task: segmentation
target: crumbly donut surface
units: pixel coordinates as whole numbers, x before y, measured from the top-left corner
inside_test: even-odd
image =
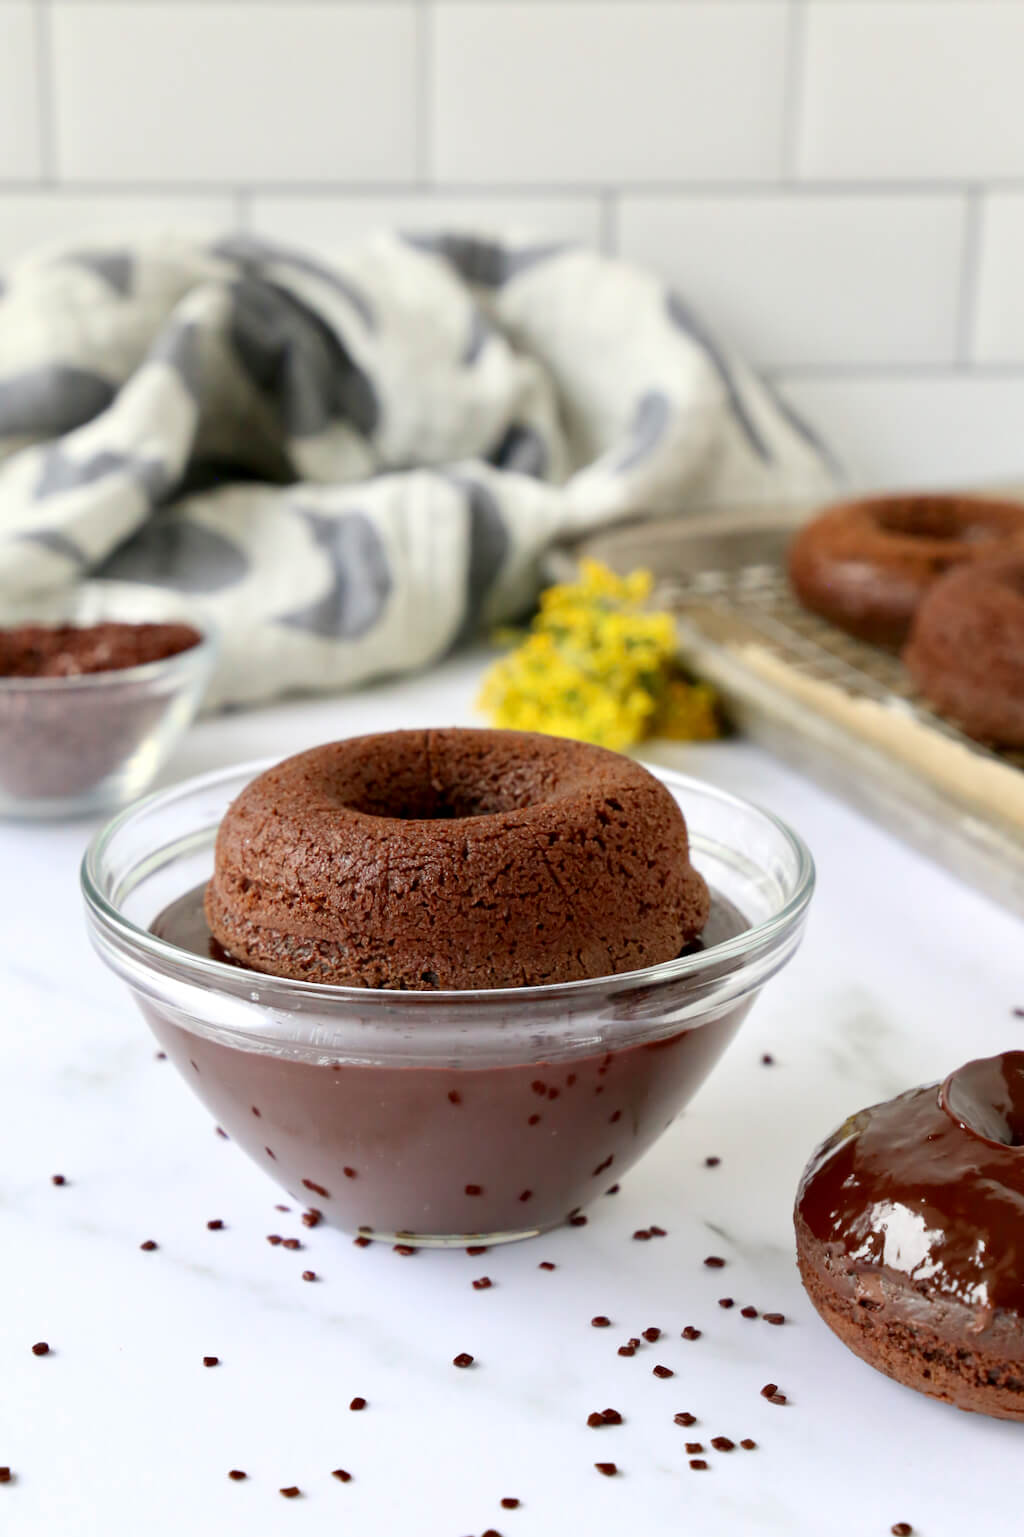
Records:
[[[422,990],[527,986],[613,974],[670,960],[702,931],[711,904],[706,884],[690,863],[685,820],[670,792],[631,759],[593,746],[531,733],[453,729],[392,732],[328,744],[278,764],[247,787],[228,810],[218,834],[214,875],[207,890],[206,913],[213,935],[237,959],[258,971],[316,982]]]

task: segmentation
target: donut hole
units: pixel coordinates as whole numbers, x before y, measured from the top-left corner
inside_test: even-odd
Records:
[[[883,502],[875,510],[875,522],[882,531],[901,537],[929,541],[981,544],[1005,537],[1005,531],[985,517],[985,509],[960,500],[941,497],[912,497]]]
[[[988,1141],[1009,1147],[1024,1147],[1024,1051],[1014,1051],[996,1057],[970,1062],[950,1075],[940,1090],[940,1101],[947,1113],[966,1130]]]
[[[428,783],[408,786],[381,785],[377,791],[370,790],[355,797],[346,797],[345,805],[363,815],[399,820],[422,821],[466,820],[515,809],[515,805],[499,795],[489,794],[479,788],[475,792],[463,786],[440,786]]]

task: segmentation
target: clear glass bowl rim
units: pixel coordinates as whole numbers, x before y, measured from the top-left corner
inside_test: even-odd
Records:
[[[200,638],[197,643],[171,655],[129,667],[108,669],[103,671],[52,677],[0,677],[0,694],[30,693],[49,694],[65,691],[83,692],[157,680],[172,676],[176,671],[189,672],[196,668],[212,668],[219,648],[217,628],[207,621],[197,621],[190,618],[180,620],[198,631]]]
[[[686,791],[694,791],[748,815],[758,816],[776,832],[795,858],[796,870],[788,896],[776,913],[707,950],[645,968],[575,981],[524,987],[448,990],[406,990],[344,986],[300,981],[257,972],[241,973],[257,980],[265,1005],[286,1010],[291,999],[298,1006],[345,1006],[369,1012],[376,1008],[438,1009],[477,1004],[585,1002],[588,996],[607,995],[610,991],[672,983],[713,970],[719,978],[731,962],[739,970],[746,960],[780,942],[800,921],[812,897],[815,883],[814,861],[805,843],[781,818],[755,803],[695,777],[647,764],[648,770],[680,798],[684,816]],[[100,930],[117,939],[138,960],[152,962],[212,991],[235,991],[240,974],[237,968],[180,949],[131,921],[104,895],[105,860],[109,846],[126,823],[156,808],[235,779],[248,781],[281,761],[275,756],[208,772],[139,798],[106,823],[91,840],[81,863],[81,885],[88,912]]]

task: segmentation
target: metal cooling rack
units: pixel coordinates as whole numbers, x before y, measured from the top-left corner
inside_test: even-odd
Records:
[[[999,801],[1007,798],[973,782],[974,762],[1024,773],[1024,754],[1000,754],[972,741],[920,701],[898,657],[848,636],[802,608],[792,599],[783,562],[793,524],[736,518],[730,528],[720,514],[688,525],[666,521],[616,530],[589,540],[571,555],[589,554],[623,572],[641,565],[660,573],[655,600],[677,614],[683,658],[717,687],[733,720],[744,732],[991,897],[1024,916],[1024,826]],[[869,699],[924,730],[932,772],[882,740],[854,712],[829,710],[800,696],[799,681],[833,686],[846,700]],[[746,648],[754,647],[776,659],[785,669],[778,678],[763,674]]]
[[[898,656],[851,637],[803,608],[793,597],[785,574],[779,566],[755,565],[729,570],[702,571],[689,578],[674,577],[658,585],[657,601],[707,634],[702,615],[709,612],[717,620],[711,627],[726,644],[758,643],[804,677],[837,686],[848,693],[890,705],[898,699],[933,732],[970,750],[974,755],[1024,770],[1024,753],[998,752],[979,744],[932,711],[919,695]]]

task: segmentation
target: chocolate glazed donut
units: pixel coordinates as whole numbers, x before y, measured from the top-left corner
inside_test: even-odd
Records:
[[[967,1063],[941,1084],[932,1084],[855,1114],[817,1150],[802,1176],[795,1209],[798,1262],[805,1288],[820,1316],[847,1346],[869,1364],[903,1384],[962,1409],[1006,1419],[1024,1420],[1024,1051]]]
[[[933,586],[918,613],[902,660],[923,695],[941,713],[951,718],[971,737],[1006,748],[1024,748],[1024,553],[1012,559],[980,563],[951,573]]]
[[[270,769],[247,787],[229,809],[219,831],[205,908],[212,934],[233,957],[258,971],[303,980],[356,986],[419,989],[493,988],[569,981],[641,968],[673,958],[702,930],[711,904],[706,884],[690,864],[686,823],[670,792],[638,763],[600,748],[538,734],[482,730],[416,730],[361,737],[316,748]]]
[[[790,545],[788,560],[789,580],[801,603],[845,631],[874,644],[895,648],[904,643],[919,605],[932,584],[952,568],[994,556],[1024,553],[1024,504],[955,495],[910,495],[870,498],[833,507],[800,529]]]

